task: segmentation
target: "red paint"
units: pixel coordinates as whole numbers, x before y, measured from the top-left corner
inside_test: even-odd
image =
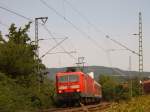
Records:
[[[101,89],[101,85],[99,84],[93,79],[88,75],[83,73],[83,72],[78,71],[76,72],[60,72],[56,74],[56,88],[57,94],[60,94],[72,92],[81,92],[79,93],[83,94],[88,97],[89,96],[97,96],[101,97],[102,95]],[[58,81],[61,76],[65,76],[66,75],[68,76],[73,75],[77,75],[79,78],[79,80],[74,82],[68,82],[70,81],[64,82],[60,82]],[[71,88],[71,86],[75,87],[75,88]],[[64,89],[59,89],[59,88],[63,88]],[[61,93],[58,92],[61,90]],[[77,86],[79,88],[76,88]]]

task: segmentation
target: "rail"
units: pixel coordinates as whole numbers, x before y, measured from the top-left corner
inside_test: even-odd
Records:
[[[74,107],[60,108],[54,108],[41,110],[38,112],[94,112],[99,111],[99,112],[104,110],[110,107],[110,103],[104,102],[99,104],[93,105],[83,105],[81,102],[80,105],[82,106],[78,107]]]

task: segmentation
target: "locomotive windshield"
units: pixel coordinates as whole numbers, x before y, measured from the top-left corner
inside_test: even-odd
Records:
[[[75,82],[79,81],[79,76],[77,75],[69,75],[69,82]]]
[[[59,82],[67,82],[68,80],[68,76],[66,75],[64,76],[60,76],[59,78]]]
[[[60,76],[58,80],[60,82],[75,82],[79,81],[79,76],[77,75],[63,75],[65,76]]]

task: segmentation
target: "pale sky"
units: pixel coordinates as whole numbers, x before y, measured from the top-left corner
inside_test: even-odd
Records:
[[[126,50],[121,50],[111,51],[108,49],[123,49],[123,48],[104,37],[108,35],[112,38],[120,42],[138,53],[138,36],[131,35],[138,32],[138,15],[139,11],[142,12],[143,26],[143,39],[144,61],[144,71],[150,71],[150,62],[149,60],[150,54],[149,50],[150,46],[150,31],[149,33],[150,25],[150,0],[40,0],[0,0],[0,6],[1,6],[16,12],[26,17],[33,19],[37,17],[48,17],[46,24],[48,28],[52,33],[55,38],[62,38],[69,37],[61,45],[67,52],[73,51],[77,51],[77,53],[72,54],[75,58],[80,57],[85,57],[86,65],[90,66],[95,65],[100,66],[115,67],[127,70],[129,69],[129,56],[131,56],[131,60],[132,70],[138,70],[138,55],[133,54]],[[74,66],[78,59],[74,59],[67,54],[63,53],[59,53],[57,54],[49,54],[45,56],[42,60],[45,65],[50,68],[55,67]],[[9,25],[14,22],[17,26],[22,26],[29,21],[8,12],[0,8],[0,29],[4,35],[8,32],[8,28],[2,24]],[[52,38],[46,30],[39,24],[39,38],[43,38],[47,40],[40,41],[40,57],[47,51],[51,48],[56,45],[54,40],[47,38]],[[41,1],[45,1],[49,5],[55,9],[62,17],[58,16],[54,11],[44,5]],[[34,41],[34,23],[33,23],[30,30],[29,34]],[[59,46],[50,53],[60,52],[64,52],[61,46]],[[89,25],[88,23],[80,14],[81,14],[97,28],[102,31],[96,31],[93,26]],[[73,25],[65,21],[63,17],[70,21]],[[77,28],[86,33],[83,34],[76,29]],[[59,39],[57,41],[59,42],[63,39]],[[76,10],[72,9],[75,8]],[[72,26],[75,25],[75,27]]]

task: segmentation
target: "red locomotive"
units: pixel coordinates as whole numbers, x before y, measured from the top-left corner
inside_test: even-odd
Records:
[[[56,87],[57,95],[59,102],[67,104],[70,103],[75,104],[80,102],[84,104],[88,104],[93,103],[100,102],[101,98],[102,98],[102,94],[101,85],[96,82],[91,76],[80,71],[68,71],[66,72],[60,72],[56,74]]]

